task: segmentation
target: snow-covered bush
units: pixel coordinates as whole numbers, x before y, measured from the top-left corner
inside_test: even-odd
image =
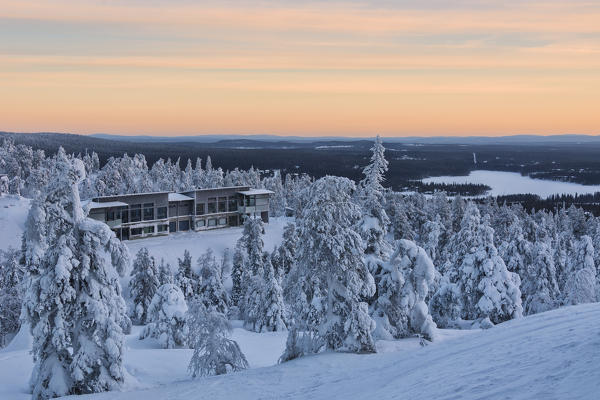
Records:
[[[193,301],[188,314],[189,338],[189,344],[194,350],[188,369],[193,377],[200,376],[219,375],[241,370],[248,368],[248,363],[237,342],[229,338],[231,327],[225,315],[212,309],[207,309],[201,301]]]
[[[186,322],[186,314],[188,307],[183,294],[180,288],[173,284],[166,284],[159,287],[152,301],[148,310],[148,320],[151,321],[144,329],[140,336],[140,340],[149,337],[156,338],[161,346],[168,349],[187,345],[188,329]]]

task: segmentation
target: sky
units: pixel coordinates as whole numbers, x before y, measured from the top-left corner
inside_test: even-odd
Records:
[[[600,134],[600,1],[482,0],[269,1],[115,0],[0,0],[0,130],[20,132],[50,131],[61,132],[165,135],[248,134],[371,136],[503,135],[520,134]]]

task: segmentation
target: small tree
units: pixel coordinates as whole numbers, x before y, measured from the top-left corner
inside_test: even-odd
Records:
[[[147,311],[156,291],[160,285],[159,278],[159,272],[154,257],[150,256],[146,247],[139,250],[133,263],[133,267],[131,273],[132,278],[129,283],[130,291],[130,295],[133,301],[132,317],[137,323],[142,325],[147,322]]]
[[[20,327],[20,315],[23,298],[23,279],[24,275],[23,266],[19,264],[20,252],[9,248],[6,252],[0,250],[0,347],[4,346],[7,335],[16,333]]]
[[[192,259],[190,254],[188,250],[185,250],[183,259],[178,259],[178,263],[179,265],[177,273],[175,277],[175,281],[176,285],[180,288],[184,295],[186,300],[193,298],[198,292],[198,277],[196,273],[192,270]]]
[[[257,327],[258,331],[281,331],[286,329],[285,316],[285,308],[283,300],[282,290],[278,280],[274,274],[274,270],[269,257],[268,253],[264,253],[265,265],[264,282],[262,286],[262,300],[259,304],[260,308],[257,313]]]
[[[147,325],[140,335],[140,340],[149,337],[156,338],[163,348],[173,348],[179,346],[185,346],[187,342],[188,330],[186,323],[186,313],[188,310],[184,295],[179,287],[173,284],[165,284],[158,289],[152,301],[148,310],[148,318],[151,322]]]
[[[218,313],[226,314],[228,310],[229,297],[224,287],[221,276],[220,267],[217,263],[213,254],[212,249],[209,248],[198,260],[198,264],[200,269],[200,273],[201,281],[199,291],[199,297],[206,308],[214,308]]]
[[[201,301],[193,301],[188,316],[188,324],[190,329],[189,342],[194,351],[188,367],[188,370],[193,377],[224,374],[245,369],[250,366],[236,341],[229,339],[231,327],[225,315],[212,309],[207,309]]]
[[[245,288],[243,280],[245,260],[244,253],[242,246],[239,241],[236,245],[235,250],[232,261],[232,270],[231,275],[232,281],[231,304],[239,307],[243,301],[244,296],[245,292]]]
[[[165,263],[164,259],[161,259],[161,262],[158,269],[159,271],[159,286],[161,286],[165,284],[170,284],[174,283],[174,277],[172,271],[171,266],[169,263]]]
[[[571,273],[565,285],[564,304],[576,304],[596,302],[596,272],[594,262],[594,249],[590,237],[584,234],[578,242],[575,255],[571,260]]]

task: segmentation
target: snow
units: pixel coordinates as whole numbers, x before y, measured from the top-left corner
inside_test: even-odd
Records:
[[[83,201],[81,206],[85,206],[89,205],[90,209],[110,208],[111,207],[121,207],[128,206],[128,204],[123,202],[116,201],[106,202]]]
[[[375,398],[379,400],[403,398],[448,399],[596,399],[600,386],[600,335],[600,303],[568,307],[500,324],[490,329],[469,331],[439,330],[436,342],[422,348],[416,338],[377,342],[379,353],[370,355],[328,353],[302,358],[280,365],[274,365],[285,344],[285,332],[253,333],[239,328],[241,321],[235,321],[232,338],[238,341],[252,368],[242,372],[192,380],[186,372],[192,349],[161,350],[154,339],[136,340],[141,327],[136,327],[127,338],[124,364],[127,371],[126,386],[123,392],[113,392],[72,398],[97,400],[106,399],[150,400],[161,399],[186,400],[199,398],[222,399],[354,399]],[[27,350],[18,346],[0,351],[0,399],[30,399],[25,390],[31,367],[31,359]]]
[[[5,250],[10,247],[15,248],[20,248],[21,244],[21,236],[23,232],[26,218],[31,204],[31,200],[15,195],[5,195],[0,197],[0,250]]]
[[[252,195],[263,195],[267,194],[269,195],[274,194],[274,192],[269,190],[263,189],[252,189],[248,190],[237,192],[243,195],[249,196]]]
[[[186,248],[192,256],[193,267],[196,271],[196,261],[208,248],[212,249],[218,262],[220,262],[224,251],[227,247],[233,252],[237,241],[242,235],[243,227],[229,227],[220,229],[196,232],[192,231],[172,233],[166,236],[148,238],[124,242],[129,249],[131,254],[135,255],[143,247],[148,248],[150,255],[155,257],[158,263],[162,258],[171,266],[174,273],[178,265],[177,259],[182,257]],[[270,218],[269,223],[265,225],[264,245],[265,251],[271,252],[275,246],[280,244],[285,225],[294,219],[290,218],[278,217],[280,218]]]
[[[169,193],[168,196],[168,201],[192,201],[195,199],[194,198],[178,193]]]
[[[422,180],[424,183],[467,184],[484,184],[493,188],[487,194],[493,196],[530,193],[538,195],[544,199],[554,194],[586,194],[600,192],[600,185],[583,185],[575,183],[538,179],[535,179],[512,172],[477,170],[472,172],[467,176],[442,176],[426,178]]]

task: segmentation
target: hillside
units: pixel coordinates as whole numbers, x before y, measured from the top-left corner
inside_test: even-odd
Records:
[[[462,331],[440,330],[441,340],[423,348],[413,339],[377,343],[380,353],[372,355],[331,353],[308,357],[279,365],[273,365],[284,345],[285,334],[277,333],[256,334],[237,328],[233,333],[248,356],[252,369],[234,374],[191,380],[185,370],[191,354],[191,350],[159,350],[153,341],[138,341],[134,335],[128,336],[125,363],[128,375],[125,392],[114,392],[80,397],[94,400],[109,399],[145,400],[236,399],[356,399],[372,398],[380,400],[401,398],[446,399],[596,399],[600,384],[600,303],[565,308],[505,323],[484,331]],[[12,345],[0,352],[0,398],[27,399],[26,385],[31,366],[27,336],[20,334]]]

